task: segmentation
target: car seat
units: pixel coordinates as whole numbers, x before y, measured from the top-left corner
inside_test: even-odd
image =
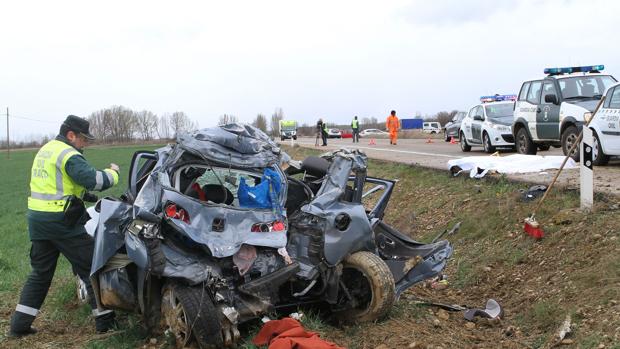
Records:
[[[234,196],[230,190],[224,186],[217,184],[208,184],[201,187],[198,183],[193,183],[190,190],[188,191],[187,195],[202,201],[210,201],[217,204],[224,204],[228,205],[232,204],[234,200]]]

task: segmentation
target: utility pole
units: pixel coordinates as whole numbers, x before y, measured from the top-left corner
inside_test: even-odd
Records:
[[[6,111],[6,115],[7,131],[7,159],[10,159],[10,148],[9,129],[9,110],[7,106]]]

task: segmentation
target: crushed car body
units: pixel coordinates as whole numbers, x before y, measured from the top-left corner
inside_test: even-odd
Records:
[[[95,249],[91,277],[99,310],[118,309],[141,313],[147,326],[154,330],[158,327],[161,318],[174,335],[178,345],[185,345],[194,339],[200,347],[232,347],[240,337],[237,325],[278,309],[310,304],[326,304],[336,318],[348,322],[371,321],[383,317],[401,293],[416,283],[435,276],[443,270],[452,252],[452,246],[444,240],[429,244],[416,242],[385,223],[383,218],[395,181],[367,176],[367,158],[363,153],[344,149],[295,162],[261,131],[249,125],[232,124],[181,135],[176,143],[151,152],[141,151],[134,154],[130,170],[129,188],[121,198],[107,198],[100,200],[96,207]]]

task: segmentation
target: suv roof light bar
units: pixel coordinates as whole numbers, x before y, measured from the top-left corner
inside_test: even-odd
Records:
[[[604,69],[604,65],[594,65],[590,66],[581,66],[573,67],[551,68],[544,68],[544,74],[551,75],[549,76],[555,75],[568,74],[572,73],[581,72],[597,73]]]
[[[497,95],[485,96],[481,96],[480,99],[481,103],[485,103],[503,101],[516,101],[517,97],[518,96],[514,94],[508,95],[503,95],[495,94]]]

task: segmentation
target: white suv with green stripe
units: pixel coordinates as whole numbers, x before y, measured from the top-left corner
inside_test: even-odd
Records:
[[[548,150],[550,146],[562,147],[565,156],[573,144],[577,139],[582,126],[590,119],[597,104],[608,87],[614,84],[616,80],[613,76],[599,73],[604,67],[604,65],[562,68],[548,68],[543,71],[547,76],[540,79],[530,80],[523,83],[515,107],[512,131],[515,138],[515,145],[518,152],[522,154],[536,154],[538,149],[543,150]],[[579,147],[570,155],[574,160],[579,161]]]

